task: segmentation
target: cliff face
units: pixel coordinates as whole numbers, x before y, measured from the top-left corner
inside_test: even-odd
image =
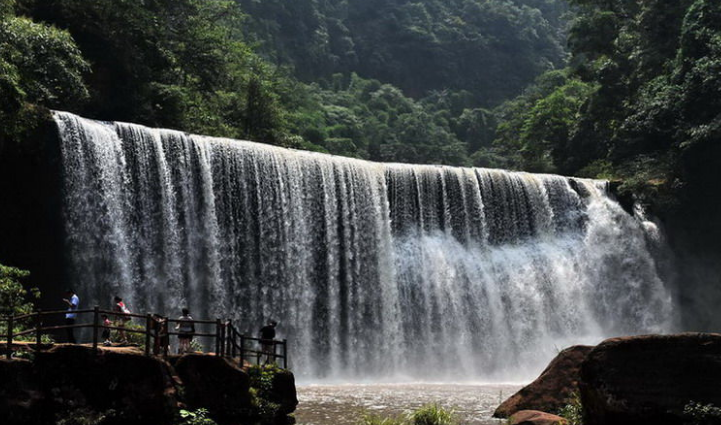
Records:
[[[721,166],[717,166],[721,153],[721,143],[703,145],[703,149],[692,150],[684,154],[677,173],[679,180],[669,183],[672,195],[671,204],[659,205],[659,199],[655,198],[650,199],[652,213],[662,219],[673,255],[671,268],[675,276],[673,280],[680,304],[682,317],[681,329],[685,331],[715,332],[721,325],[721,318],[718,314],[718,306],[721,302],[721,198],[720,194]]]
[[[259,391],[251,389],[251,380],[248,374],[234,363],[222,358],[208,355],[191,355],[180,358],[174,366],[162,360],[133,352],[102,349],[96,350],[79,346],[58,346],[49,351],[37,353],[33,361],[17,359],[0,361],[0,417],[5,418],[4,424],[13,425],[52,423],[64,418],[77,417],[94,418],[98,424],[146,425],[151,423],[160,425],[176,423],[181,405],[190,409],[207,409],[211,418],[223,425],[254,423],[281,425],[292,421],[288,415],[294,411],[297,404],[294,381],[285,379],[285,375],[293,375],[286,371],[271,379],[281,384],[269,395],[277,405],[273,416],[269,417],[260,409],[270,401],[256,395]]]
[[[61,206],[62,196],[62,183],[57,128],[48,111],[40,112],[35,125],[28,125],[26,133],[9,140],[5,139],[0,140],[0,263],[31,271],[31,277],[26,281],[28,287],[40,287],[44,294],[39,307],[56,308],[61,306],[62,293],[70,283],[65,275]]]

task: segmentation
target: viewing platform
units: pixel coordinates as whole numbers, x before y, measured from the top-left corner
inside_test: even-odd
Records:
[[[170,356],[170,337],[181,335],[170,327],[182,321],[157,314],[148,313],[144,315],[103,310],[96,306],[92,309],[73,311],[77,316],[77,324],[48,325],[47,323],[59,323],[69,311],[63,310],[37,312],[0,318],[4,330],[0,328],[4,333],[0,333],[0,352],[10,359],[14,353],[21,351],[39,351],[46,350],[58,345],[77,345],[118,352],[138,350],[148,356],[156,356],[166,358]],[[233,324],[231,320],[214,319],[216,320],[195,320],[183,321],[205,328],[193,333],[193,338],[202,338],[207,342],[203,346],[212,346],[212,350],[201,349],[200,353],[223,357],[236,362],[240,365],[251,364],[275,363],[287,370],[288,362],[287,340],[266,340],[242,334]],[[91,329],[90,341],[73,344],[43,340],[43,336],[70,329]],[[100,336],[103,330],[121,332],[142,337],[141,343],[112,343],[104,346]],[[107,326],[103,323],[102,314],[115,319],[111,326]],[[118,321],[123,321],[133,325],[118,326]],[[199,353],[197,349],[183,354]],[[138,318],[141,324],[138,328]]]

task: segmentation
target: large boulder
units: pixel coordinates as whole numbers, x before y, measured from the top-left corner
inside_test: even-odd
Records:
[[[721,407],[721,334],[688,334],[662,336],[658,335],[617,338],[606,340],[591,351],[581,367],[580,393],[584,411],[585,425],[611,424],[616,425],[636,425],[642,423],[658,425],[681,425],[689,420],[683,416],[683,409],[691,401]]]
[[[523,410],[513,414],[509,420],[508,425],[566,425],[569,421],[559,416],[535,410]]]
[[[78,416],[80,412],[104,417],[103,424],[145,425],[149,423],[161,425],[174,423],[177,410],[177,402],[167,363],[155,358],[147,357],[138,352],[118,352],[110,350],[96,350],[80,346],[58,346],[46,352],[37,353],[33,362],[25,360],[5,360],[0,363],[0,416],[13,425],[55,423],[59,417]]]
[[[579,370],[582,363],[593,347],[578,345],[565,349],[556,356],[538,378],[506,400],[495,410],[494,417],[506,418],[521,410],[531,410],[549,412],[557,412],[568,403],[569,399],[573,393],[578,391]]]
[[[129,350],[95,350],[85,347],[68,345],[55,347],[49,351],[37,353],[34,363],[35,372],[39,378],[40,390],[52,399],[54,405],[72,408],[88,408],[97,412],[114,411],[118,417],[118,422],[144,424],[150,423],[161,424],[169,424],[173,422],[176,414],[177,399],[168,364],[162,360]]]
[[[269,397],[271,402],[277,403],[280,406],[279,413],[283,415],[288,415],[294,412],[298,404],[294,375],[289,370],[280,370],[273,376],[271,393]]]
[[[216,356],[200,354],[188,354],[178,359],[175,365],[175,369],[182,382],[184,390],[184,400],[191,408],[206,408],[213,419],[222,424],[235,424],[244,422],[256,414],[252,402],[250,391],[250,379],[249,375],[227,359]]]

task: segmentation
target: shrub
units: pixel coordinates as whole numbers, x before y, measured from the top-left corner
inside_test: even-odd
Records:
[[[271,401],[272,395],[273,382],[275,375],[281,370],[277,365],[271,364],[266,365],[253,365],[247,370],[250,377],[251,393],[254,399],[254,404],[261,424],[271,424],[276,422],[276,418],[280,415],[281,406],[277,403]]]
[[[208,417],[208,410],[200,408],[194,411],[190,411],[182,409],[180,410],[180,414],[181,420],[178,425],[218,425],[215,421],[209,418]]]
[[[686,425],[708,425],[721,424],[721,408],[715,406],[711,404],[703,404],[690,401],[684,408],[683,415],[686,419]]]
[[[580,395],[575,391],[571,396],[567,405],[562,408],[558,413],[558,415],[568,420],[568,425],[583,425],[583,409],[581,400]]]

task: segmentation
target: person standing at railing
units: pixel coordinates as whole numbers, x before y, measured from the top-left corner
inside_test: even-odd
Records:
[[[126,325],[126,323],[130,321],[131,317],[122,314],[120,315],[116,315],[116,326],[121,329],[118,330],[121,340],[121,344],[127,344],[128,342],[126,333],[124,329]],[[119,313],[130,314],[130,310],[126,306],[121,297],[115,295],[114,300],[114,304],[113,311]]]
[[[112,346],[111,335],[111,331],[112,323],[109,319],[108,314],[102,314],[101,318],[103,322],[103,328],[101,337],[104,341],[104,346]]]
[[[176,329],[179,333],[178,338],[179,343],[178,354],[183,354],[191,352],[190,345],[195,333],[194,319],[191,317],[187,308],[182,308],[182,316],[178,320],[178,324],[176,325]]]
[[[168,319],[158,314],[153,314],[153,331],[155,335],[153,353],[156,355],[161,355],[167,357],[169,349],[169,340]]]
[[[68,313],[65,314],[65,322],[66,326],[74,326],[76,322],[77,316],[77,312],[79,304],[79,298],[71,288],[66,291],[66,296],[63,300],[68,306]],[[67,342],[72,344],[76,344],[76,340],[74,334],[74,328],[70,327],[66,328],[67,334]]]
[[[275,327],[277,326],[277,322],[271,320],[267,325],[261,328],[260,333],[261,343],[262,347],[262,351],[266,356],[265,364],[275,361],[275,344],[274,339],[276,335]]]

